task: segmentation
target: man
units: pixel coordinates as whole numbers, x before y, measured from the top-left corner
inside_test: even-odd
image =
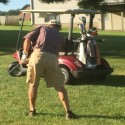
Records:
[[[63,105],[66,112],[66,118],[74,118],[77,116],[71,111],[68,99],[68,97],[66,89],[64,87],[64,77],[59,67],[58,62],[58,56],[60,47],[63,43],[63,38],[59,32],[60,29],[61,31],[61,23],[58,21],[54,20],[50,20],[48,26],[41,26],[37,28],[29,33],[23,38],[25,38],[23,46],[23,53],[20,64],[21,63],[26,63],[28,55],[28,52],[32,44],[33,46],[33,51],[30,58],[28,65],[27,74],[27,82],[29,85],[28,95],[29,97],[29,106],[30,110],[28,115],[31,116],[32,116],[36,115],[35,104],[37,96],[37,91],[39,84],[40,79],[43,74],[44,76],[47,87],[54,87],[57,92],[61,102],[62,102]]]

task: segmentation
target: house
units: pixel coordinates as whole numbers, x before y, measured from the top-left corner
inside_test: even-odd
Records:
[[[101,4],[102,8],[105,8],[103,9],[107,11],[104,12],[108,11],[106,12],[108,13],[104,13],[102,16],[102,21],[103,21],[102,25],[102,29],[109,30],[116,30],[125,31],[125,0],[106,0],[104,1],[106,2]]]
[[[106,1],[99,6],[105,7],[107,11],[106,11],[102,14],[96,14],[94,20],[94,26],[98,28],[98,29],[107,30],[118,30],[125,31],[125,0],[104,0]],[[43,2],[41,2],[37,0],[31,0],[31,8],[34,9],[52,10],[56,10],[58,9],[62,10],[67,9],[77,9],[79,8],[77,4],[79,0],[73,0],[62,3],[52,3],[48,4]],[[36,13],[38,14],[33,14],[33,19],[32,19],[34,24],[43,24],[47,23],[50,19],[55,18],[60,19],[63,25],[64,26],[68,26],[69,24],[70,19],[70,15],[65,14],[59,15],[61,14],[56,15],[52,14],[40,14]],[[88,25],[89,19],[89,15],[83,14],[79,14],[81,15],[76,15],[74,20],[74,24],[76,27],[79,22],[80,22],[79,17],[81,16],[85,16],[87,20],[87,27]]]
[[[33,7],[33,9],[37,9],[38,11],[38,9],[49,10],[62,10],[75,9],[79,9],[78,5],[77,4],[78,0],[74,0],[68,1],[64,3],[54,3],[46,4],[48,3],[43,3],[37,0],[33,0],[35,1],[32,0]],[[40,14],[36,13],[38,14],[34,14],[34,24],[44,24],[48,23],[49,20],[56,17],[57,19],[61,20],[61,21],[64,27],[65,25],[65,27],[69,26],[70,19],[70,15],[66,14],[57,14],[59,15],[51,14]],[[80,15],[76,15],[74,21],[74,26],[75,26],[79,27],[78,26],[77,24],[81,22],[79,19],[80,16],[86,16],[87,20],[87,25],[88,27],[89,19],[89,15],[82,14]],[[94,25],[99,28],[99,24],[97,23],[99,19],[100,18],[95,18],[94,21]]]
[[[22,12],[18,12],[16,16],[11,16],[7,15],[3,16],[0,16],[0,25],[19,25],[19,20],[21,20],[23,16],[23,13]],[[31,16],[28,12],[26,15],[25,13],[25,19],[26,21],[30,21],[31,20]],[[21,9],[25,10],[29,10],[30,9],[30,5],[26,5]]]
[[[31,16],[28,12],[26,15],[25,13],[25,21],[30,21],[31,20]],[[17,15],[17,16],[20,21],[23,17],[23,13],[21,12],[20,11]],[[26,5],[20,10],[30,10],[30,5]]]

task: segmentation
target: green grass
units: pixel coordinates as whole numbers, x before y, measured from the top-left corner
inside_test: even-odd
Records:
[[[0,33],[1,37],[0,44],[0,100],[0,125],[124,125],[125,123],[125,63],[125,33],[123,32],[100,31],[99,33],[101,38],[105,38],[106,40],[104,43],[99,43],[101,54],[109,63],[114,69],[114,72],[103,81],[90,81],[78,80],[72,81],[71,85],[66,85],[66,88],[68,91],[70,103],[72,110],[78,115],[78,119],[72,120],[65,120],[65,112],[57,96],[56,92],[53,88],[49,89],[47,88],[43,79],[41,79],[40,84],[38,91],[38,96],[36,104],[36,108],[39,114],[36,117],[32,118],[27,117],[28,108],[28,102],[27,91],[28,87],[25,82],[26,76],[22,77],[12,77],[7,74],[7,69],[9,64],[14,60],[12,56],[15,50],[16,43],[19,31],[19,27],[10,26],[6,27],[4,26],[0,26]],[[33,28],[25,25],[23,35]],[[74,33],[75,37],[79,35],[79,32]]]

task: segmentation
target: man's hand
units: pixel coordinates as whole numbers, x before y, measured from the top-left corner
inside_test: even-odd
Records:
[[[21,64],[27,64],[28,62],[28,57],[27,59],[28,55],[29,54],[26,54],[23,50],[23,54],[20,61],[18,62]]]
[[[21,60],[18,62],[21,64],[28,64],[28,59],[27,61]]]

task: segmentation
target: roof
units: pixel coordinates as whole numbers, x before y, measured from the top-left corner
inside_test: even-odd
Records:
[[[23,10],[27,8],[27,7],[31,7],[29,6],[31,5],[27,4],[20,9]]]
[[[125,2],[111,2],[113,3],[110,2],[108,3],[102,3],[101,5],[101,9],[106,12],[125,12]]]
[[[62,14],[98,14],[102,12],[96,10],[92,10],[84,9],[86,10],[82,9],[70,9],[66,10],[20,10],[21,12],[26,13],[49,13]]]

